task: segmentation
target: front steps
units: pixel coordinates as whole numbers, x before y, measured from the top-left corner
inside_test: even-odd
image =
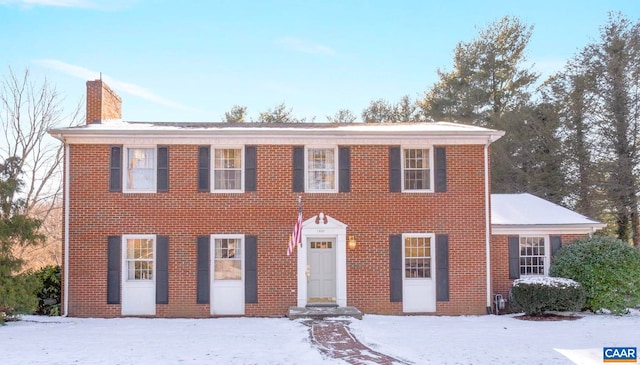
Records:
[[[345,307],[338,307],[335,305],[322,305],[316,304],[312,306],[302,307],[290,307],[287,315],[289,319],[311,318],[312,319],[321,319],[339,317],[350,317],[362,320],[363,313],[356,308],[347,306]]]

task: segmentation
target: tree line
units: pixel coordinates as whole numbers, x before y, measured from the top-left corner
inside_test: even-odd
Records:
[[[599,28],[599,38],[592,41],[568,60],[562,70],[543,81],[527,61],[526,53],[534,28],[516,17],[506,16],[489,24],[471,41],[458,43],[454,50],[453,63],[450,70],[437,70],[438,81],[420,97],[413,100],[407,95],[394,104],[382,99],[373,100],[360,114],[363,123],[453,121],[506,131],[505,137],[491,145],[492,191],[496,193],[528,192],[573,209],[585,215],[609,223],[609,234],[640,246],[640,223],[638,215],[638,198],[640,182],[640,24],[619,13],[609,13],[608,22]],[[256,120],[247,120],[247,107],[237,105],[224,115],[223,121],[233,123],[248,121],[262,123],[301,122],[283,103],[272,110],[260,113]],[[355,123],[357,116],[349,109],[340,109],[333,115],[325,116],[330,123]]]

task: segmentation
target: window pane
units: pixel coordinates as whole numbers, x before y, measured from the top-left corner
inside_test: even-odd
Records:
[[[155,187],[155,148],[128,148],[127,157],[128,155],[127,166],[127,188],[131,190],[153,190]]]
[[[544,237],[534,237],[520,237],[520,271],[521,275],[545,275],[545,242]]]
[[[214,280],[242,280],[242,266],[241,243],[241,239],[215,239],[215,246],[214,271]]]
[[[154,257],[153,250],[153,239],[127,239],[126,257],[127,275],[127,280],[153,280],[153,261]]]
[[[242,149],[215,149],[214,154],[214,190],[242,190]]]
[[[307,164],[308,170],[307,174],[308,186],[310,190],[335,190],[335,168],[336,170],[335,162],[334,149],[308,149],[308,159]]]
[[[429,154],[429,149],[403,149],[404,157],[403,171],[404,175],[404,190],[426,190],[430,189],[430,177]]]
[[[406,237],[404,241],[405,246],[404,250],[405,252],[405,278],[431,278],[431,249],[430,251],[431,241],[429,237]]]

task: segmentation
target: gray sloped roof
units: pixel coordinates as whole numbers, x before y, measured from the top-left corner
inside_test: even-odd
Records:
[[[590,218],[551,202],[528,193],[521,193],[517,194],[491,194],[491,216],[493,228],[508,227],[535,228],[560,228],[564,227],[568,229],[584,228],[585,230],[594,231],[605,227],[606,225],[596,220]]]

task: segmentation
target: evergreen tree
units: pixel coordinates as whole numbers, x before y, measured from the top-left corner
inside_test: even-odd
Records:
[[[598,113],[595,123],[595,132],[599,137],[598,160],[604,166],[606,179],[604,187],[617,221],[617,234],[620,239],[633,242],[635,246],[640,246],[640,223],[638,213],[638,196],[640,189],[638,168],[640,159],[640,23],[633,23],[621,14],[613,14],[609,14],[609,21],[601,30],[600,41],[586,48],[591,60],[591,73],[595,78],[595,93],[597,100]]]
[[[369,106],[362,111],[362,118],[363,122],[368,123],[391,123],[396,122],[395,113],[393,106],[383,99],[372,100]]]
[[[229,123],[241,123],[245,122],[246,118],[247,107],[245,106],[235,105],[227,112],[225,112],[223,121]]]
[[[541,120],[535,118],[530,99],[533,86],[539,76],[532,72],[526,62],[525,51],[531,37],[533,28],[523,23],[517,18],[507,16],[490,24],[487,28],[480,31],[478,38],[468,43],[459,43],[455,49],[453,71],[449,72],[438,71],[439,80],[425,95],[419,104],[425,116],[430,119],[456,121],[506,131],[505,137],[492,144],[491,154],[492,166],[492,190],[496,192],[514,192],[527,191],[529,177],[517,178],[524,173],[523,166],[532,165],[534,161],[520,160],[535,155],[541,158],[548,157],[524,149],[532,147],[522,135],[526,131],[539,131],[544,124],[539,126],[531,125]],[[553,132],[545,130],[544,134],[549,137]]]
[[[265,112],[261,112],[258,117],[257,123],[303,123],[307,121],[306,118],[297,119],[292,113],[292,108],[287,109],[287,108],[284,102],[272,109]],[[315,116],[309,121],[312,122],[315,120]]]
[[[18,274],[23,264],[23,260],[15,257],[13,253],[14,248],[23,246],[41,244],[45,237],[37,231],[42,221],[28,217],[25,213],[25,200],[19,197],[23,183],[20,179],[21,171],[21,162],[19,158],[11,157],[0,164],[0,313],[0,323],[7,316],[11,316],[17,313],[33,311],[37,305],[37,298],[34,294],[34,288],[28,277]]]

